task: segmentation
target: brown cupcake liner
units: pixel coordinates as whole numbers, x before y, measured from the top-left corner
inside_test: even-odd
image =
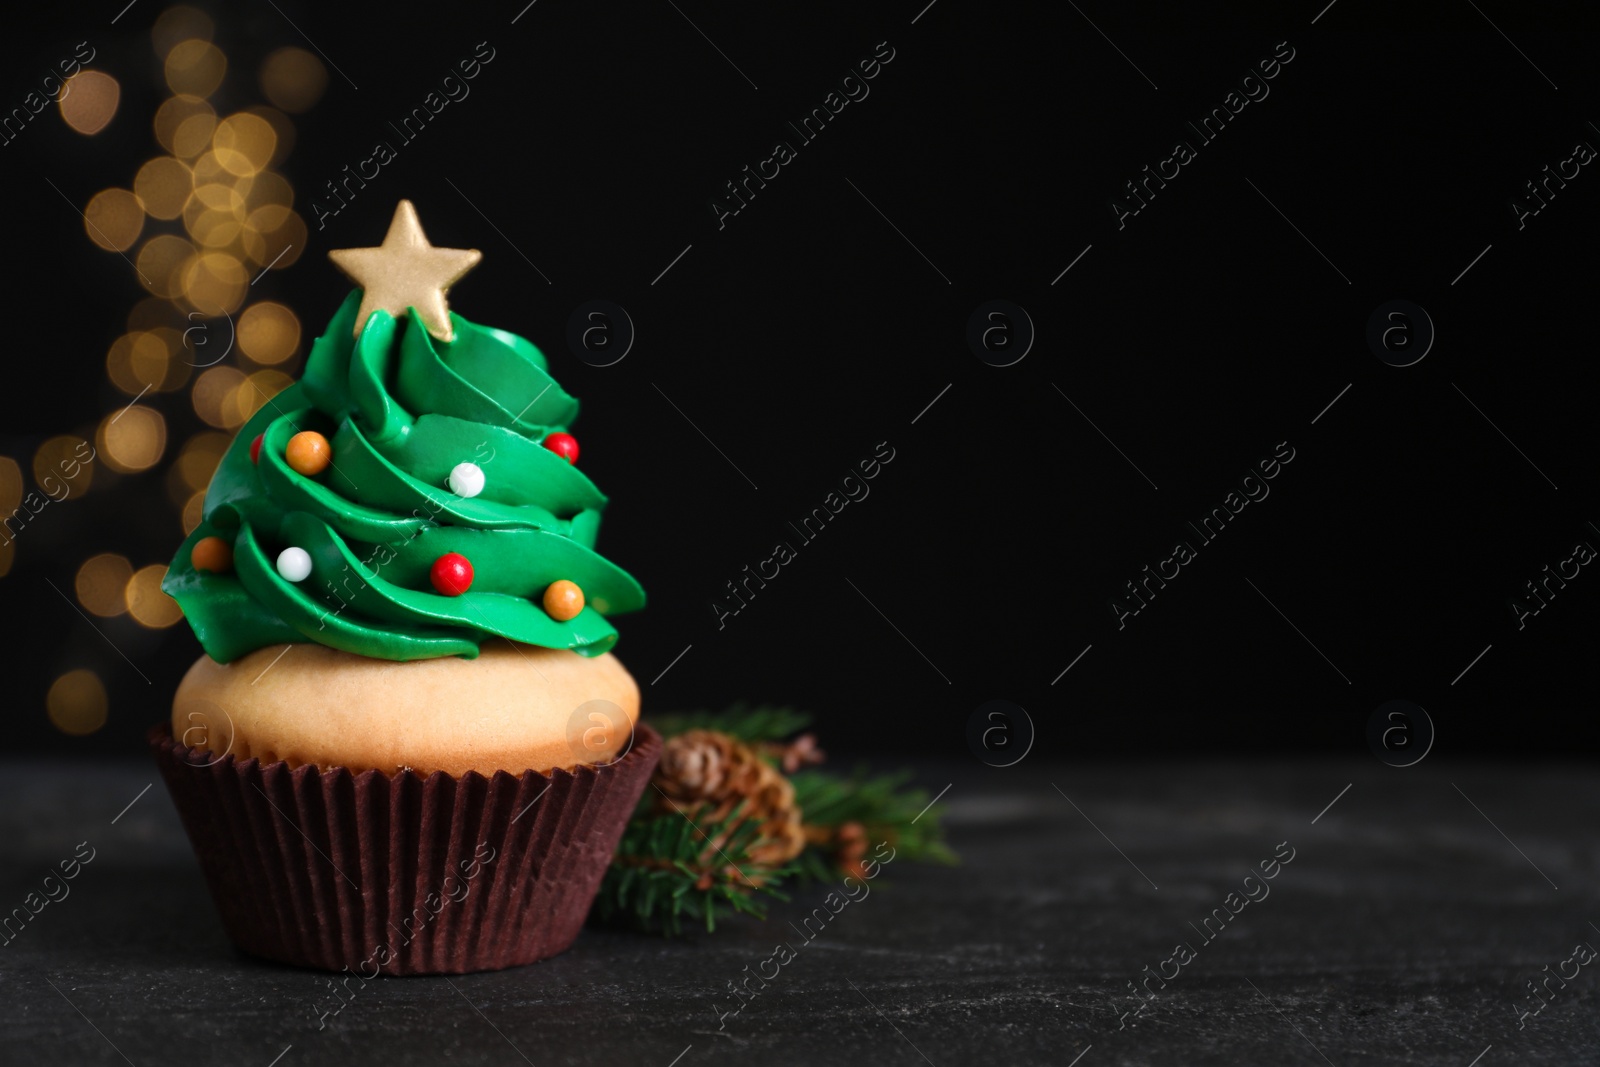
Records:
[[[200,862],[224,927],[236,946],[249,953],[280,962],[360,975],[456,973],[502,969],[547,958],[569,948],[582,926],[624,829],[657,762],[662,740],[649,726],[638,724],[630,751],[614,763],[568,771],[451,775],[328,769],[215,755],[176,742],[167,723],[151,728],[148,740]]]

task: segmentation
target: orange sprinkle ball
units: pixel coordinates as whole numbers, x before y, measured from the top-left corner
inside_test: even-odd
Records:
[[[331,447],[326,437],[317,431],[302,431],[292,436],[286,447],[285,458],[289,466],[298,473],[307,476],[314,476],[326,470],[331,462]]]
[[[231,546],[221,538],[216,536],[207,536],[196,542],[191,550],[191,566],[198,571],[208,571],[214,573],[226,573],[233,568],[233,551]]]
[[[551,617],[562,622],[568,621],[575,617],[583,610],[585,602],[584,594],[579,586],[572,581],[563,579],[552,583],[546,590],[543,597],[543,607]]]

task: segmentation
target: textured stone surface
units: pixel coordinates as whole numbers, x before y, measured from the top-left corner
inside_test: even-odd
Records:
[[[1429,1064],[1591,1064],[1600,1048],[1600,966],[1587,966],[1519,1031],[1526,982],[1570,957],[1577,941],[1599,945],[1595,834],[1600,805],[1593,773],[1575,766],[1452,764],[1438,754],[1414,768],[1394,771],[1371,760],[1131,763],[990,770],[972,763],[921,766],[920,781],[946,793],[952,840],[966,862],[953,869],[892,862],[865,899],[847,906],[808,944],[791,925],[821,902],[823,887],[805,889],[764,924],[746,920],[672,941],[588,929],[566,955],[524,969],[460,977],[372,981],[319,1031],[317,1013],[334,1003],[324,975],[256,962],[226,943],[176,817],[152,768],[140,763],[6,764],[0,776],[0,830],[6,843],[0,907],[15,907],[85,840],[95,857],[0,953],[7,1002],[0,1062],[95,1064],[302,1064],[673,1064],[916,1064],[1111,1064]],[[1193,928],[1286,840],[1294,860],[1208,944]],[[1119,1014],[1136,1006],[1126,985],[1159,966],[1182,940],[1196,953],[1136,1022],[1119,1030]],[[725,985],[759,966],[780,939],[799,947],[798,956],[719,1030],[718,1012],[737,1006]],[[113,824],[113,819],[149,782],[157,783]]]

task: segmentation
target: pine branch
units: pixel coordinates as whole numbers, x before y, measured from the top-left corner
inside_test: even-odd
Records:
[[[872,841],[887,841],[901,857],[927,862],[954,863],[959,860],[946,844],[940,820],[944,810],[938,805],[928,806],[929,794],[922,789],[901,789],[911,772],[872,776],[863,766],[847,777],[824,770],[804,770],[789,777],[807,829],[817,828],[823,837],[847,823],[860,824]],[[826,853],[813,846],[801,857],[802,872],[812,877],[829,876],[837,869]]]
[[[703,922],[713,931],[717,919],[742,913],[765,919],[767,898],[789,899],[778,889],[785,879],[828,880],[860,870],[863,843],[887,841],[901,858],[944,863],[958,862],[944,840],[940,809],[923,789],[904,788],[910,773],[872,775],[863,767],[848,775],[821,770],[801,770],[789,776],[809,843],[795,860],[775,868],[751,856],[765,844],[759,819],[746,819],[743,803],[722,819],[696,827],[681,812],[662,812],[654,794],[641,798],[603,881],[591,915],[599,922],[668,935],[680,934],[686,922]],[[783,740],[809,726],[810,716],[787,707],[739,703],[720,713],[701,710],[652,717],[656,729],[667,739],[695,728],[718,731],[756,748],[770,764],[782,764]]]
[[[601,922],[669,935],[681,934],[684,921],[704,921],[708,930],[714,930],[718,915],[743,913],[765,918],[764,895],[787,900],[776,886],[795,869],[790,865],[774,869],[751,858],[751,850],[762,841],[760,825],[744,818],[742,805],[723,819],[696,827],[679,812],[658,813],[647,800],[634,814],[595,900],[593,915]]]
[[[752,706],[740,701],[721,712],[712,712],[704,709],[653,716],[650,721],[665,740],[691,729],[709,729],[724,733],[749,744],[783,739],[806,728],[811,723],[811,716],[789,707],[760,704]]]

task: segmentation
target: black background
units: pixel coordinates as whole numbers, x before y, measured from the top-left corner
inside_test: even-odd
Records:
[[[750,698],[812,709],[828,748],[964,753],[968,714],[994,697],[1028,709],[1041,753],[1274,749],[1364,750],[1368,714],[1398,696],[1429,710],[1443,751],[1588,751],[1597,739],[1591,671],[1599,580],[1585,571],[1520,632],[1507,599],[1597,532],[1591,317],[1600,180],[1589,166],[1520,231],[1510,205],[1523,183],[1599,137],[1592,29],[1573,8],[1348,1],[1211,7],[932,4],[539,3],[437,7],[333,7],[288,1],[209,8],[233,65],[218,108],[258,102],[253,70],[272,48],[313,42],[337,67],[285,167],[313,236],[299,264],[262,281],[316,335],[347,290],[325,251],[379,242],[398,198],[412,198],[435,245],[483,248],[486,261],[451,294],[458,313],[532,338],[583,409],[583,467],[612,499],[599,546],[648,588],[650,608],[619,620],[619,653],[646,689],[646,713]],[[75,209],[157,151],[148,118],[164,93],[147,34],[159,5],[31,12],[0,77],[7,109],[86,37],[125,92],[113,127],[83,139],[47,112],[1,152],[9,315],[0,450],[23,464],[45,436],[87,430],[126,400],[104,379],[103,355],[141,291],[126,261],[89,245]],[[86,623],[59,596],[86,555],[116,550],[140,564],[171,558],[182,531],[161,487],[161,467],[48,509],[20,541],[15,569],[0,581],[9,746],[133,752],[199,648],[185,626],[146,632],[125,618]],[[1284,440],[1295,460],[1123,630],[1107,603]],[[1282,42],[1296,52],[1269,88],[1121,231],[1109,202]],[[320,231],[310,201],[483,41],[496,50],[480,77]],[[710,602],[883,441],[896,457],[826,531],[720,631]],[[779,139],[883,40],[895,59],[722,230],[708,202]],[[45,719],[44,692],[55,675],[79,665],[97,669],[111,694],[110,722],[89,739],[65,739]],[[623,304],[639,332],[624,362],[595,369],[565,350],[567,316],[592,297]],[[1364,341],[1369,313],[1396,297],[1423,305],[1439,332],[1428,358],[1403,370],[1381,363]],[[1039,336],[1020,364],[993,368],[966,347],[967,316],[991,298],[1026,307]],[[196,425],[181,392],[160,398],[172,446]]]

